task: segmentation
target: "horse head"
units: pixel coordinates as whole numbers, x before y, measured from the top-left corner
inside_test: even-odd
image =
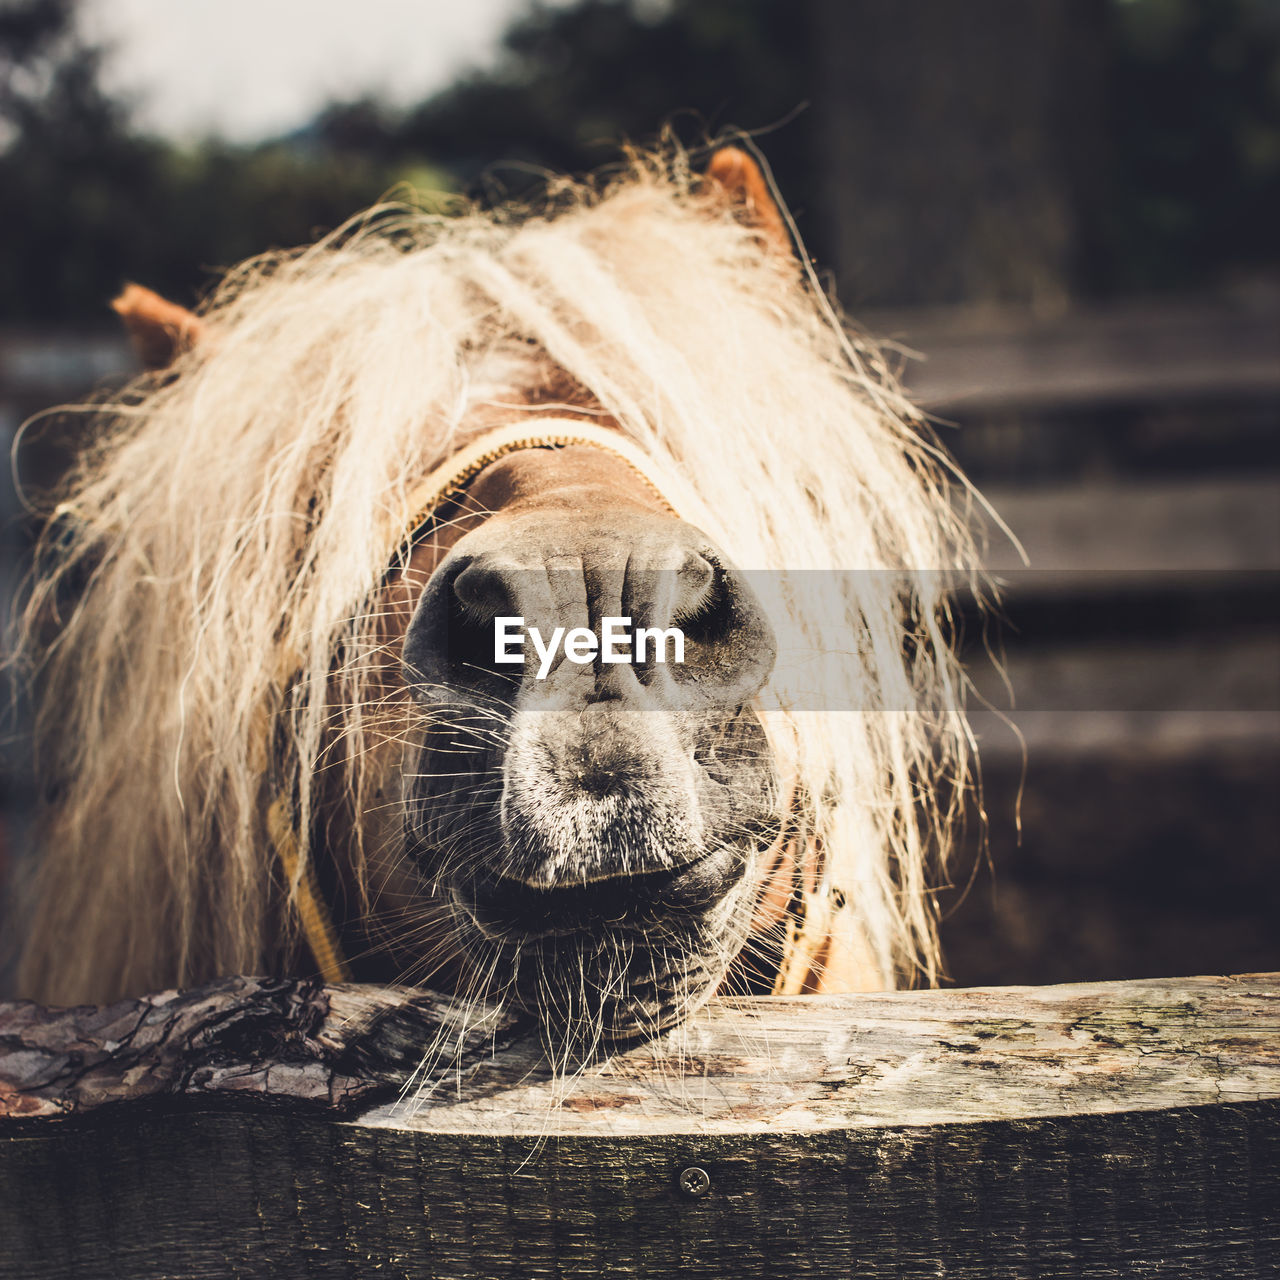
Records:
[[[117,404],[100,405],[95,443],[64,488],[26,608],[26,653],[40,665],[37,735],[46,772],[45,846],[20,981],[37,999],[84,1002],[251,969],[430,984],[531,1011],[565,1052],[661,1030],[731,981],[778,992],[861,989],[937,972],[936,934],[925,870],[946,843],[946,804],[930,779],[961,787],[967,740],[936,567],[963,567],[968,551],[931,444],[873,353],[850,336],[792,250],[784,218],[753,161],[730,148],[698,179],[682,154],[636,158],[634,172],[545,216],[436,218],[392,212],[303,251],[233,271],[199,317],[134,286],[116,304],[150,372]],[[832,698],[806,708],[795,655],[844,654]],[[787,579],[766,609],[744,569]],[[81,593],[51,648],[45,623],[72,589]],[[802,571],[829,567],[872,571],[842,578]]]

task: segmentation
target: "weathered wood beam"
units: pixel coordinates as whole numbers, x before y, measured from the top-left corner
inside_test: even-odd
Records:
[[[464,1012],[424,993],[239,980],[126,1008],[42,1015],[27,1005],[0,1009],[0,1078],[9,1081],[10,1120],[0,1135],[0,1276],[212,1275],[617,1276],[1172,1276],[1220,1279],[1280,1272],[1280,974],[1242,977],[718,1003],[676,1033],[558,1079],[517,1024],[495,1017],[467,1032]],[[403,1080],[426,1042],[462,1046],[441,1056],[416,1105],[394,1100],[350,1114]]]
[[[231,1096],[344,1114],[396,1091],[421,1061],[424,1047],[438,1037],[449,1045],[449,1067],[463,1068],[510,1042],[524,1023],[495,1009],[463,1010],[444,997],[425,990],[323,985],[317,981],[234,977],[185,992],[168,991],[99,1008],[44,1009],[31,1003],[0,1004],[0,1121],[78,1115],[109,1104]]]

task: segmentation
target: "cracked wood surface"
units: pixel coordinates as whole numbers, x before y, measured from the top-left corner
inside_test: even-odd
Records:
[[[0,1124],[0,1275],[43,1280],[105,1276],[403,1276],[487,1280],[497,1276],[774,1277],[814,1276],[1093,1277],[1159,1276],[1213,1280],[1280,1275],[1280,974],[718,1003],[659,1044],[634,1048],[557,1083],[518,1024],[500,1019],[470,1030],[450,1003],[419,992],[236,980],[134,1007],[42,1013],[31,1006],[0,1006],[0,1075],[37,1107]],[[437,1073],[415,1112],[388,1101],[428,1041],[440,1033],[463,1046],[450,1071]],[[694,1166],[708,1175],[705,1195],[682,1194],[682,1174]]]
[[[239,978],[99,1009],[48,1011],[29,1005],[0,1006],[0,1117],[64,1116],[130,1100],[222,1095],[346,1113],[380,1098],[389,1100],[360,1119],[366,1125],[461,1133],[645,1133],[793,1131],[1101,1113],[1280,1098],[1280,974],[1074,985],[718,1001],[675,1032],[558,1080],[516,1018],[491,1011],[482,1019],[429,992]],[[436,1039],[448,1048],[408,1099],[391,1098]]]

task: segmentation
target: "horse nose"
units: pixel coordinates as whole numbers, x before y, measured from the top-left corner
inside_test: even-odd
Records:
[[[745,576],[725,565],[714,549],[703,544],[698,531],[686,526],[679,532],[664,527],[661,538],[595,540],[593,554],[565,555],[569,541],[558,527],[538,542],[524,546],[518,557],[502,547],[460,544],[431,576],[406,633],[403,651],[406,679],[423,701],[456,701],[459,696],[529,697],[561,705],[655,697],[666,705],[724,705],[744,703],[761,689],[773,667],[777,649],[773,631]]]

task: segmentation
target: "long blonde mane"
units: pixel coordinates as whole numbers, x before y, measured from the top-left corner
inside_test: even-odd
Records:
[[[232,270],[205,308],[206,340],[171,370],[92,410],[86,454],[69,484],[26,609],[23,651],[37,667],[39,761],[53,791],[20,979],[25,993],[48,1001],[85,1001],[271,967],[292,924],[262,828],[265,721],[285,725],[297,830],[310,829],[321,756],[337,716],[356,793],[373,724],[366,655],[378,644],[372,598],[387,569],[386,534],[416,482],[482,423],[529,413],[527,388],[550,379],[582,388],[578,399],[688,481],[720,523],[711,533],[742,568],[788,571],[786,628],[820,653],[857,647],[859,664],[827,709],[800,709],[785,686],[773,689],[770,736],[811,802],[825,860],[823,891],[841,889],[847,921],[880,986],[933,981],[940,970],[930,876],[944,857],[969,754],[958,673],[945,641],[946,602],[938,570],[968,568],[972,559],[934,448],[873,349],[849,337],[814,281],[761,247],[756,234],[702,196],[682,154],[638,157],[626,174],[600,189],[563,186],[546,213],[439,217],[397,208],[376,210],[304,252],[268,255]],[[51,646],[39,645],[68,578],[79,585]],[[331,708],[335,655],[344,655],[341,708]],[[830,569],[857,570],[833,602]],[[280,655],[294,654],[300,676],[286,685]]]

